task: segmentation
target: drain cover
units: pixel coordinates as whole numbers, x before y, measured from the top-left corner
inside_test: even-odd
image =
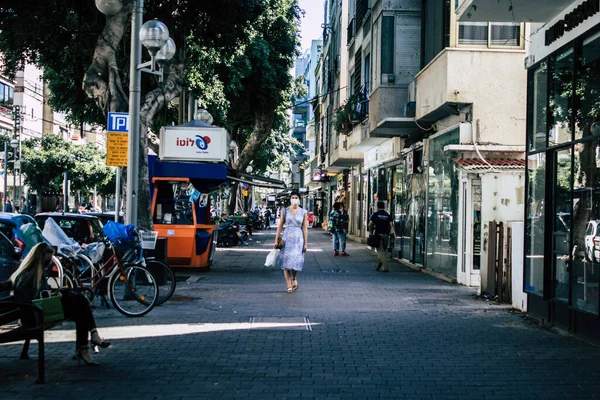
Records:
[[[290,330],[299,330],[312,331],[312,325],[308,317],[250,317],[249,324],[250,322],[250,329],[270,329],[283,330],[281,329]]]

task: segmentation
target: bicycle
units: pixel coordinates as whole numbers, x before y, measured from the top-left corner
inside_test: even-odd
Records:
[[[140,317],[145,315],[153,309],[157,302],[159,295],[159,288],[152,273],[136,263],[123,263],[117,253],[113,244],[105,238],[104,242],[113,252],[101,266],[89,268],[74,275],[77,285],[90,289],[90,302],[96,293],[105,289],[113,306],[120,312],[129,317]]]
[[[156,304],[161,305],[170,299],[174,293],[176,288],[176,278],[174,273],[169,265],[155,258],[144,257],[144,249],[151,250],[155,248],[158,232],[152,231],[139,231],[138,234],[139,241],[137,256],[137,264],[146,268],[153,274],[159,288],[159,296]]]
[[[122,249],[122,256],[127,257],[125,261],[128,264],[133,264],[147,269],[153,276],[157,284],[159,294],[155,305],[161,305],[171,298],[176,288],[176,280],[174,272],[169,265],[157,259],[144,256],[144,249],[154,249],[156,243],[157,233],[152,231],[141,231],[134,234],[137,238],[137,243],[132,241],[124,243],[119,242],[116,246]],[[81,253],[71,256],[61,255],[64,272],[65,287],[70,282],[73,287],[82,286],[82,280],[88,287],[94,284],[94,276],[97,269],[91,259]],[[116,252],[116,248],[113,244],[112,249],[114,255]],[[105,238],[103,242],[107,243],[109,239]],[[135,255],[132,254],[135,249]],[[92,302],[94,296],[90,299]]]

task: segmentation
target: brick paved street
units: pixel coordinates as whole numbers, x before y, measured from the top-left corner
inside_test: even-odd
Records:
[[[335,398],[446,399],[588,399],[600,397],[599,348],[572,337],[542,329],[508,308],[477,299],[472,289],[450,284],[393,263],[389,274],[374,271],[375,256],[363,246],[349,241],[349,257],[333,257],[328,236],[321,231],[311,230],[305,270],[299,277],[300,291],[288,295],[281,271],[262,266],[275,231],[256,232],[250,246],[218,251],[211,273],[177,271],[185,280],[180,282],[174,299],[140,319],[125,318],[113,309],[95,311],[101,334],[112,340],[113,346],[96,355],[102,366],[93,369],[70,359],[74,351],[74,327],[70,322],[47,333],[47,385],[35,385],[37,349],[33,343],[30,361],[19,361],[20,344],[0,345],[0,397],[10,399],[48,398],[123,399]]]

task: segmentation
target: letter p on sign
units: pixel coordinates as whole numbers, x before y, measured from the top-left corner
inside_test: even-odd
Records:
[[[120,112],[108,112],[107,131],[110,132],[128,132],[128,126],[129,114]]]

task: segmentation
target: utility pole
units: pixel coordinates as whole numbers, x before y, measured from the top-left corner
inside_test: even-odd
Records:
[[[16,205],[17,196],[16,198],[16,173],[17,163],[16,165],[17,157],[17,148],[20,143],[21,119],[21,109],[20,105],[13,105],[14,138],[11,142],[11,147],[13,147],[14,154],[13,155],[13,212]],[[12,145],[16,142],[16,146]]]

